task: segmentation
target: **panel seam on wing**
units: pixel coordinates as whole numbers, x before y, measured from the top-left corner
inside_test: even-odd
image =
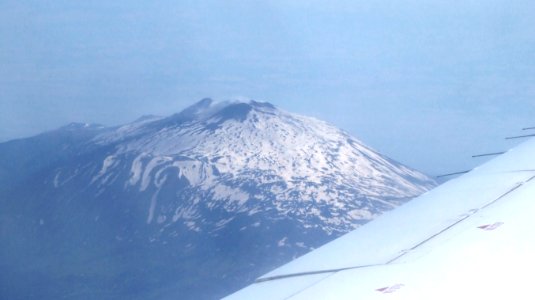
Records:
[[[334,269],[321,270],[317,271],[313,271],[294,273],[274,276],[268,277],[259,278],[255,280],[255,283],[259,283],[269,281],[288,278],[295,277],[311,275],[315,275],[329,273],[334,273],[347,270],[372,267],[385,265],[383,264],[372,264],[368,265],[365,265],[349,267]]]

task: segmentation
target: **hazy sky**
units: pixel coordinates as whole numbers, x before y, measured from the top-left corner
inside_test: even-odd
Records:
[[[400,1],[314,0],[226,1],[139,1],[135,0],[55,1],[0,0],[0,141],[31,135],[75,121],[114,125],[131,121],[144,114],[169,115],[207,96],[216,99],[243,97],[270,102],[285,110],[318,117],[339,126],[390,157],[434,175],[466,169],[480,162],[469,158],[472,154],[506,149],[515,144],[502,138],[508,135],[521,134],[522,127],[535,125],[535,1],[494,0]]]

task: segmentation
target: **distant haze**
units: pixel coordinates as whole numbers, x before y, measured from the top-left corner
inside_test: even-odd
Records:
[[[313,0],[271,1],[104,1],[76,2],[63,0],[53,1],[5,1],[0,2],[0,141],[32,135],[72,122],[91,122],[109,125],[125,123],[146,114],[170,115],[205,97],[218,99],[247,98],[270,102],[285,110],[323,119],[347,131],[381,152],[403,163],[433,175],[467,169],[482,162],[469,157],[474,154],[506,150],[518,142],[504,141],[503,136],[525,133],[519,129],[535,124],[535,2],[495,0],[483,1],[319,1]]]

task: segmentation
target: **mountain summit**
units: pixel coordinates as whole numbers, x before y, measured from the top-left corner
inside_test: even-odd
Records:
[[[12,297],[24,292],[22,280],[42,273],[35,280],[48,282],[38,293],[53,298],[61,295],[58,291],[73,293],[84,284],[86,297],[157,299],[177,298],[186,299],[216,298],[247,284],[258,275],[358,226],[434,186],[434,181],[422,174],[381,155],[348,134],[322,121],[285,112],[268,103],[235,101],[220,102],[204,99],[181,112],[168,117],[147,116],[127,125],[111,128],[96,126],[69,126],[31,138],[0,144],[0,191],[2,211],[0,218],[5,233],[14,227],[24,238],[7,244],[1,263],[21,277],[21,287],[7,290]],[[31,268],[22,268],[16,263],[31,253],[39,253]],[[59,264],[71,266],[58,270]],[[82,269],[86,277],[78,277]]]
[[[156,218],[168,224],[184,218],[183,211],[198,211],[203,206],[211,209],[220,208],[232,218],[244,213],[250,216],[275,210],[277,214],[299,222],[307,228],[318,227],[327,233],[345,232],[372,218],[379,213],[423,192],[432,185],[432,181],[424,175],[401,165],[377,153],[346,133],[322,121],[284,112],[267,103],[254,102],[229,102],[215,103],[209,99],[205,99],[175,115],[146,123],[133,123],[95,137],[93,143],[114,147],[102,161],[102,169],[91,181],[93,185],[101,188],[115,184],[118,170],[124,170],[124,160],[130,168],[124,183],[127,188],[150,194],[153,200],[147,215],[147,222],[152,223]],[[179,199],[172,199],[173,211],[164,209],[169,203],[159,203],[157,195],[166,182],[185,183]],[[195,227],[212,223],[213,219],[193,219],[188,221]],[[197,201],[200,195],[203,201]]]

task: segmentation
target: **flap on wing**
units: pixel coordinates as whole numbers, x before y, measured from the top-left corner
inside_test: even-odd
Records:
[[[466,218],[488,204],[493,202],[515,189],[523,182],[534,176],[535,172],[516,172],[512,173],[482,174],[473,174],[467,175],[461,179],[455,179],[427,193],[359,228],[261,277],[260,280],[274,279],[294,274],[313,273],[321,271],[326,272],[371,265],[385,264]]]

